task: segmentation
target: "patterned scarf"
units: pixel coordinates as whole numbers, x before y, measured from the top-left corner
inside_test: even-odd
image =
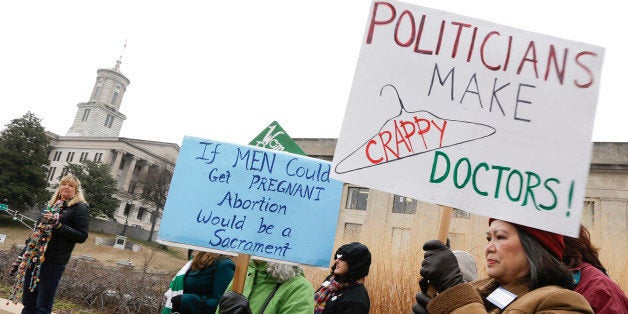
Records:
[[[337,282],[332,275],[328,281],[324,282],[320,289],[314,294],[315,308],[314,313],[319,314],[324,312],[327,301],[335,294],[335,292],[343,289],[348,286],[353,285],[363,284],[363,280],[359,280],[352,283],[343,283]]]
[[[25,275],[28,269],[32,269],[32,273],[28,288],[30,292],[34,291],[38,285],[41,266],[45,259],[44,255],[52,235],[53,223],[44,223],[43,219],[38,224],[29,238],[24,251],[18,270],[15,283],[12,287],[9,297],[10,301],[17,303],[17,296],[23,292]],[[54,222],[58,221],[59,217],[59,213],[62,208],[63,201],[59,200],[52,207],[48,206],[42,213],[51,212],[54,216]]]

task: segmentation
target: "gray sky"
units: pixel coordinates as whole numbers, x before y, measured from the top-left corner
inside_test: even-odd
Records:
[[[1,100],[0,129],[29,110],[40,116],[45,129],[64,136],[72,123],[78,103],[88,101],[99,68],[112,68],[122,52],[121,71],[131,80],[120,110],[127,118],[119,136],[181,144],[184,134],[240,144],[246,144],[273,120],[277,120],[292,137],[311,137],[334,138],[339,135],[371,3],[367,0],[271,1],[37,1],[3,1],[0,5],[0,27],[2,34],[0,89]],[[600,46],[606,49],[593,135],[593,141],[628,141],[628,107],[620,93],[625,90],[623,74],[628,68],[626,58],[621,57],[627,50],[620,2],[560,1],[416,1],[409,3],[468,16],[521,29]],[[126,39],[127,48],[121,51]]]

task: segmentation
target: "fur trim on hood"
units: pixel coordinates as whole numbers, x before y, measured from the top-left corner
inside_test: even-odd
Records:
[[[267,262],[267,273],[273,277],[278,283],[282,283],[287,281],[295,277],[303,274],[303,270],[298,266],[291,265],[283,263],[273,262]]]

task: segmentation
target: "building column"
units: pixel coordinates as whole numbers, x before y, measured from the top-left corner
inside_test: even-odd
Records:
[[[111,174],[113,178],[117,180],[117,172],[118,174],[120,164],[123,156],[123,152],[119,150],[114,150],[114,151],[116,154],[116,158],[111,168]]]
[[[132,156],[131,162],[127,171],[127,172],[123,186],[122,192],[127,192],[130,185],[131,179],[132,179],[135,166],[138,160],[138,157],[134,156]]]

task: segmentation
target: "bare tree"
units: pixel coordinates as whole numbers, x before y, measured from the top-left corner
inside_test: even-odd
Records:
[[[154,209],[149,211],[151,215],[151,229],[147,240],[151,242],[157,220],[160,217],[165,205],[173,173],[171,166],[164,164],[159,165],[154,165],[149,168],[145,176],[141,181],[142,187],[140,198],[145,202],[154,206]]]

